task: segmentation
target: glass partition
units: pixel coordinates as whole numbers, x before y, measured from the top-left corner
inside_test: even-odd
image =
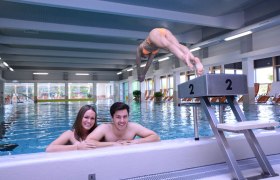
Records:
[[[21,103],[31,101],[35,100],[34,99],[34,84],[32,83],[5,83],[4,86],[4,102],[5,104],[16,103]]]

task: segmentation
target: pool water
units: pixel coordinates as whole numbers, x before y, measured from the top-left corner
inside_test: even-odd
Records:
[[[22,104],[8,105],[1,108],[0,117],[0,145],[7,144],[17,144],[18,146],[12,151],[0,151],[0,155],[33,153],[45,151],[46,147],[63,132],[71,128],[78,112],[81,106],[85,104],[91,104],[96,107],[98,116],[98,123],[109,122],[111,121],[109,110],[111,103],[102,103],[92,104],[92,102],[76,102],[74,103],[49,103],[27,104]],[[141,103],[136,103],[134,102],[130,104],[130,121],[137,122],[159,134],[162,140],[170,139],[194,137],[193,118],[193,106],[178,106],[172,102],[160,103],[147,102]],[[251,105],[243,111],[247,119],[254,120],[275,120],[280,121],[280,105]],[[199,136],[214,136],[204,113],[199,107],[198,110],[198,118]],[[225,121],[231,121],[236,119],[229,107],[225,107],[223,113],[223,117]],[[213,106],[218,118],[219,112],[219,106]]]

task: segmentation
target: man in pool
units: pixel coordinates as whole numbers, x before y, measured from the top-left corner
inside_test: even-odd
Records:
[[[129,106],[126,104],[121,102],[117,102],[112,105],[110,109],[110,113],[112,118],[112,123],[104,124],[99,125],[87,138],[86,141],[97,141],[112,142],[116,142],[109,145],[119,145],[134,144],[150,142],[155,142],[160,140],[160,137],[153,131],[146,128],[139,124],[133,122],[129,122]],[[137,136],[141,138],[136,138]]]

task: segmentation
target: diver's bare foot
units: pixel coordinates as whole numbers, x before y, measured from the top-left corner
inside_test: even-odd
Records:
[[[203,70],[203,66],[199,58],[195,57],[194,56],[194,61],[193,62],[196,68],[197,73],[199,76],[203,74],[204,68]]]
[[[200,62],[195,65],[196,67],[197,74],[199,75],[199,76],[203,74],[204,68],[203,70],[203,66]]]
[[[191,54],[186,54],[185,57],[185,62],[190,69],[191,70],[195,69],[194,68],[190,55]]]

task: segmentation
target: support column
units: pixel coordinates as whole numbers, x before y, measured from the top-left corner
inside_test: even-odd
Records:
[[[225,73],[225,69],[224,65],[221,65],[220,74],[224,74]]]
[[[246,74],[247,76],[248,94],[249,95],[244,95],[243,104],[245,105],[254,104],[255,102],[255,96],[254,79],[254,64],[252,60],[244,59],[242,59],[242,66],[243,74]]]
[[[255,103],[255,99],[254,80],[254,65],[252,60],[246,59],[242,59],[242,66],[243,74],[246,74],[247,76],[248,91],[248,95],[246,95],[244,96],[243,103],[244,105],[253,104]],[[248,35],[243,37],[240,39],[240,50],[241,54],[244,53],[246,53],[252,51],[253,47],[252,35]]]
[[[120,100],[120,82],[115,82],[114,85],[114,102],[119,102]]]
[[[145,100],[145,93],[146,89],[145,85],[145,81],[141,82],[140,84],[141,98],[141,102],[144,102]]]
[[[37,98],[38,94],[38,84],[36,81],[34,84],[34,103],[37,103],[38,101],[38,96]]]
[[[69,89],[68,85],[69,85],[67,81],[65,84],[65,100],[68,100],[69,98]]]
[[[160,76],[158,75],[154,75],[154,79],[153,77],[154,81],[154,90],[155,92],[159,92],[160,90]]]
[[[179,99],[178,98],[178,92],[177,88],[180,83],[180,73],[178,70],[177,72],[173,72],[173,86],[174,84],[173,91],[174,103],[177,104],[178,104],[179,100],[178,102]]]
[[[5,102],[4,101],[4,82],[2,81],[0,81],[0,107],[2,107],[3,106]]]
[[[133,80],[134,80],[133,76],[129,76],[128,79],[128,98],[126,99],[129,103],[130,102],[133,100]]]
[[[92,85],[92,94],[93,102],[96,103],[97,99],[97,89],[96,85],[97,87],[96,82],[93,82]]]

